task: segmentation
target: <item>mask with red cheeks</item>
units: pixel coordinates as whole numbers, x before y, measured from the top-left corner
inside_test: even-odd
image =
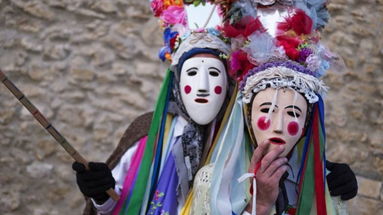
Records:
[[[225,100],[228,86],[228,83],[225,65],[217,56],[210,54],[198,54],[186,60],[183,64],[180,75],[180,82],[179,84],[182,101],[188,114],[193,121],[200,125],[206,125],[216,118]]]
[[[255,95],[251,105],[251,124],[254,136],[258,144],[269,139],[270,143],[269,150],[279,145],[285,145],[285,150],[281,156],[286,157],[301,137],[303,133],[307,111],[307,103],[305,99],[302,95],[291,89],[285,88],[281,89],[267,88],[259,92]]]

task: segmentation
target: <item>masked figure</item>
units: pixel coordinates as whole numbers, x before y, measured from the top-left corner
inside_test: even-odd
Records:
[[[229,70],[232,77],[240,82],[240,92],[237,96],[226,125],[218,135],[216,146],[200,177],[205,177],[211,181],[207,187],[195,183],[194,190],[203,196],[197,198],[209,202],[201,209],[201,202],[192,205],[191,210],[195,214],[248,214],[246,213],[269,214],[274,209],[275,214],[345,214],[344,208],[335,207],[343,204],[333,204],[328,188],[337,190],[336,186],[349,187],[349,191],[340,198],[344,200],[356,195],[357,187],[354,175],[344,182],[334,185],[331,174],[335,174],[331,166],[327,170],[324,154],[325,148],[324,111],[322,97],[327,89],[320,79],[336,57],[319,43],[319,29],[323,27],[328,19],[324,1],[318,1],[316,6],[300,1],[275,1],[269,4],[264,1],[249,2],[244,0],[233,3],[232,7],[226,15],[226,21],[221,29],[227,37],[231,37],[232,51]],[[245,172],[250,172],[255,182],[250,190],[247,184],[238,182],[250,175]],[[253,152],[249,145],[256,146]],[[251,161],[243,159],[252,157]]]
[[[267,63],[256,69],[250,71],[243,82],[242,92],[246,115],[249,119],[248,123],[249,129],[258,147],[264,149],[265,156],[257,159],[256,164],[251,165],[250,169],[255,173],[255,180],[259,180],[257,187],[259,193],[257,197],[259,206],[258,210],[262,213],[265,205],[270,205],[266,211],[270,211],[275,202],[277,214],[293,214],[297,211],[304,214],[325,214],[329,211],[335,211],[334,205],[329,198],[328,186],[326,185],[324,152],[325,147],[324,118],[323,102],[321,96],[326,90],[323,82],[313,76],[311,72],[302,66],[290,61],[278,61]],[[269,182],[274,180],[274,192],[267,194],[272,198],[265,198],[263,191]],[[281,178],[285,171],[289,172],[285,178]],[[270,164],[264,160],[271,160]]]
[[[242,114],[237,114],[243,110],[235,99],[240,97],[227,73],[230,66],[227,61],[232,49],[227,44],[228,39],[223,37],[217,29],[208,29],[193,31],[180,30],[184,24],[184,19],[167,19],[165,14],[172,12],[177,15],[182,14],[182,1],[164,1],[161,8],[156,8],[158,1],[153,1],[152,6],[156,15],[161,17],[165,28],[164,32],[165,46],[160,53],[161,59],[171,59],[171,65],[165,77],[158,98],[154,113],[142,116],[135,120],[125,133],[118,146],[106,163],[89,163],[89,171],[78,163],[74,163],[73,169],[77,171],[77,182],[82,192],[89,198],[85,214],[167,214],[232,214],[241,214],[245,209],[249,198],[247,185],[236,182],[237,178],[247,170],[246,158],[251,156],[250,147],[242,147],[250,143]],[[303,132],[300,128],[305,111],[304,107],[299,106],[301,113],[298,118],[298,98],[292,110],[295,123],[290,130],[298,129],[291,142]],[[120,201],[114,201],[106,195],[105,190],[112,187],[120,196]],[[272,123],[274,115],[268,113],[264,124]],[[241,138],[236,138],[232,133],[240,134]],[[225,204],[226,199],[230,199],[231,204]],[[207,165],[197,173],[198,169],[205,164]],[[195,187],[192,191],[193,182]]]

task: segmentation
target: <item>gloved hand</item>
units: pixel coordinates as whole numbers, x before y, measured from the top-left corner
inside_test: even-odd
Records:
[[[105,191],[110,188],[114,189],[115,185],[115,181],[112,175],[111,171],[108,166],[104,163],[89,162],[88,166],[90,167],[88,171],[83,164],[75,161],[72,165],[72,169],[76,171],[76,177],[78,186],[80,190],[85,196],[93,198],[97,204],[103,204],[109,197]]]
[[[329,161],[326,161],[326,165],[327,169],[331,171],[331,173],[327,175],[327,180],[331,196],[340,196],[342,200],[347,200],[351,199],[356,196],[358,190],[358,186],[355,174],[347,164],[338,163],[334,163]]]

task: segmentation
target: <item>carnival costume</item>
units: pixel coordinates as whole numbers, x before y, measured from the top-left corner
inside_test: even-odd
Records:
[[[298,89],[295,82],[281,83],[273,80],[260,86],[257,80],[248,83],[254,73],[268,73],[268,69],[282,67],[294,74],[303,70],[311,77],[299,79],[300,92],[306,95],[309,102],[315,102],[314,114],[323,117],[323,111],[318,94],[326,90],[322,84],[316,84],[314,90],[307,86],[306,79],[318,83],[315,76],[326,69],[321,58],[319,66],[314,58],[313,63],[305,65],[313,51],[321,57],[328,53],[320,46],[315,46],[315,51],[308,42],[291,47],[290,38],[281,37],[281,43],[277,44],[275,35],[268,35],[263,25],[257,18],[257,4],[274,4],[287,3],[294,8],[298,7],[303,11],[310,12],[309,20],[316,20],[308,32],[302,32],[306,35],[310,35],[312,30],[322,27],[326,21],[316,14],[328,14],[323,10],[323,1],[318,1],[318,5],[313,6],[307,1],[249,1],[245,0],[235,1],[211,1],[219,6],[227,21],[221,28],[210,28],[193,30],[187,29],[183,2],[178,0],[153,0],[151,4],[155,17],[160,17],[164,31],[165,46],[161,50],[159,55],[162,60],[171,60],[171,65],[165,76],[153,115],[143,115],[145,123],[137,125],[145,128],[136,133],[134,128],[127,131],[108,163],[116,180],[115,191],[121,195],[119,202],[109,199],[100,205],[93,201],[98,213],[103,214],[222,214],[242,214],[251,197],[248,184],[236,181],[247,171],[252,151],[251,132],[246,131],[246,109],[242,102],[251,97],[255,85],[259,90],[273,83],[276,87],[291,87]],[[229,80],[224,100],[221,104],[215,118],[207,123],[196,123],[185,108],[179,86],[181,69],[184,62],[193,56],[201,53],[213,55],[220,58],[233,79],[239,82],[243,80],[239,94],[235,85]],[[312,140],[310,132],[303,149],[298,154],[306,162],[312,160]],[[303,165],[298,174],[302,183],[306,183],[311,180],[302,178],[313,176],[311,165]],[[321,126],[315,137],[321,136],[319,150],[323,150],[324,128],[322,118],[315,118],[315,124]],[[319,159],[315,164],[322,165],[324,153],[320,153]],[[307,210],[298,209],[299,214],[306,214]],[[198,0],[197,5],[207,2]],[[315,166],[320,169],[324,172],[323,166]],[[297,58],[291,59],[290,52]],[[306,185],[312,192],[313,186]],[[298,10],[288,14],[293,16]],[[281,61],[271,61],[276,57]],[[147,125],[151,116],[151,126]],[[231,47],[227,44],[231,39]],[[265,80],[263,76],[258,80]],[[285,210],[285,205],[280,206]],[[230,60],[227,66],[228,56]],[[274,75],[274,70],[270,72]]]
[[[196,123],[189,115],[182,101],[179,85],[181,68],[185,61],[195,55],[203,53],[213,55],[221,59],[226,68],[226,59],[230,52],[230,47],[224,42],[220,32],[215,29],[199,29],[194,31],[187,29],[186,23],[182,14],[183,7],[182,2],[176,1],[172,2],[163,2],[160,13],[155,6],[153,11],[161,18],[164,31],[165,46],[160,52],[160,58],[171,60],[171,65],[164,80],[154,113],[148,135],[142,138],[124,153],[112,172],[116,182],[115,190],[121,197],[118,203],[111,199],[100,205],[93,202],[99,213],[104,214],[176,214],[184,204],[194,177],[203,158],[203,149],[209,146],[215,131],[216,120],[202,124]],[[228,87],[217,94],[229,95],[231,89]],[[217,116],[223,115],[218,107]],[[219,107],[224,105],[225,95]]]
[[[303,95],[309,105],[309,110],[304,136],[296,145],[289,155],[289,165],[288,176],[282,179],[281,189],[276,204],[276,214],[343,214],[347,213],[340,202],[334,203],[330,197],[326,180],[324,109],[322,98],[328,89],[320,79],[337,57],[327,50],[319,41],[320,37],[319,30],[323,28],[328,19],[325,1],[251,1],[242,0],[234,2],[226,13],[226,22],[222,28],[225,36],[231,37],[231,41],[233,50],[229,60],[231,66],[230,73],[240,84],[239,91],[227,124],[219,136],[217,145],[213,152],[213,156],[207,167],[207,178],[211,179],[208,196],[203,198],[209,201],[208,208],[202,209],[203,213],[218,214],[240,214],[248,203],[251,195],[243,190],[249,190],[246,183],[241,184],[236,179],[244,182],[244,177],[239,177],[243,173],[245,178],[250,176],[246,173],[249,160],[243,158],[250,155],[249,149],[251,142],[256,144],[250,121],[250,104],[255,94],[267,88],[280,89],[292,89],[297,94]],[[270,117],[277,94],[276,92],[268,116]],[[252,200],[255,206],[256,192]],[[251,214],[256,214],[254,206]],[[257,183],[255,178],[252,187]],[[197,186],[192,189],[199,190]]]

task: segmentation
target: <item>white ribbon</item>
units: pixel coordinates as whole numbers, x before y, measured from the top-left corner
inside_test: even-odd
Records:
[[[256,215],[256,196],[257,192],[256,181],[254,173],[245,173],[245,174],[241,176],[241,177],[237,179],[239,183],[241,183],[245,181],[245,180],[249,178],[253,178],[253,188],[252,205],[252,211],[251,215]]]

